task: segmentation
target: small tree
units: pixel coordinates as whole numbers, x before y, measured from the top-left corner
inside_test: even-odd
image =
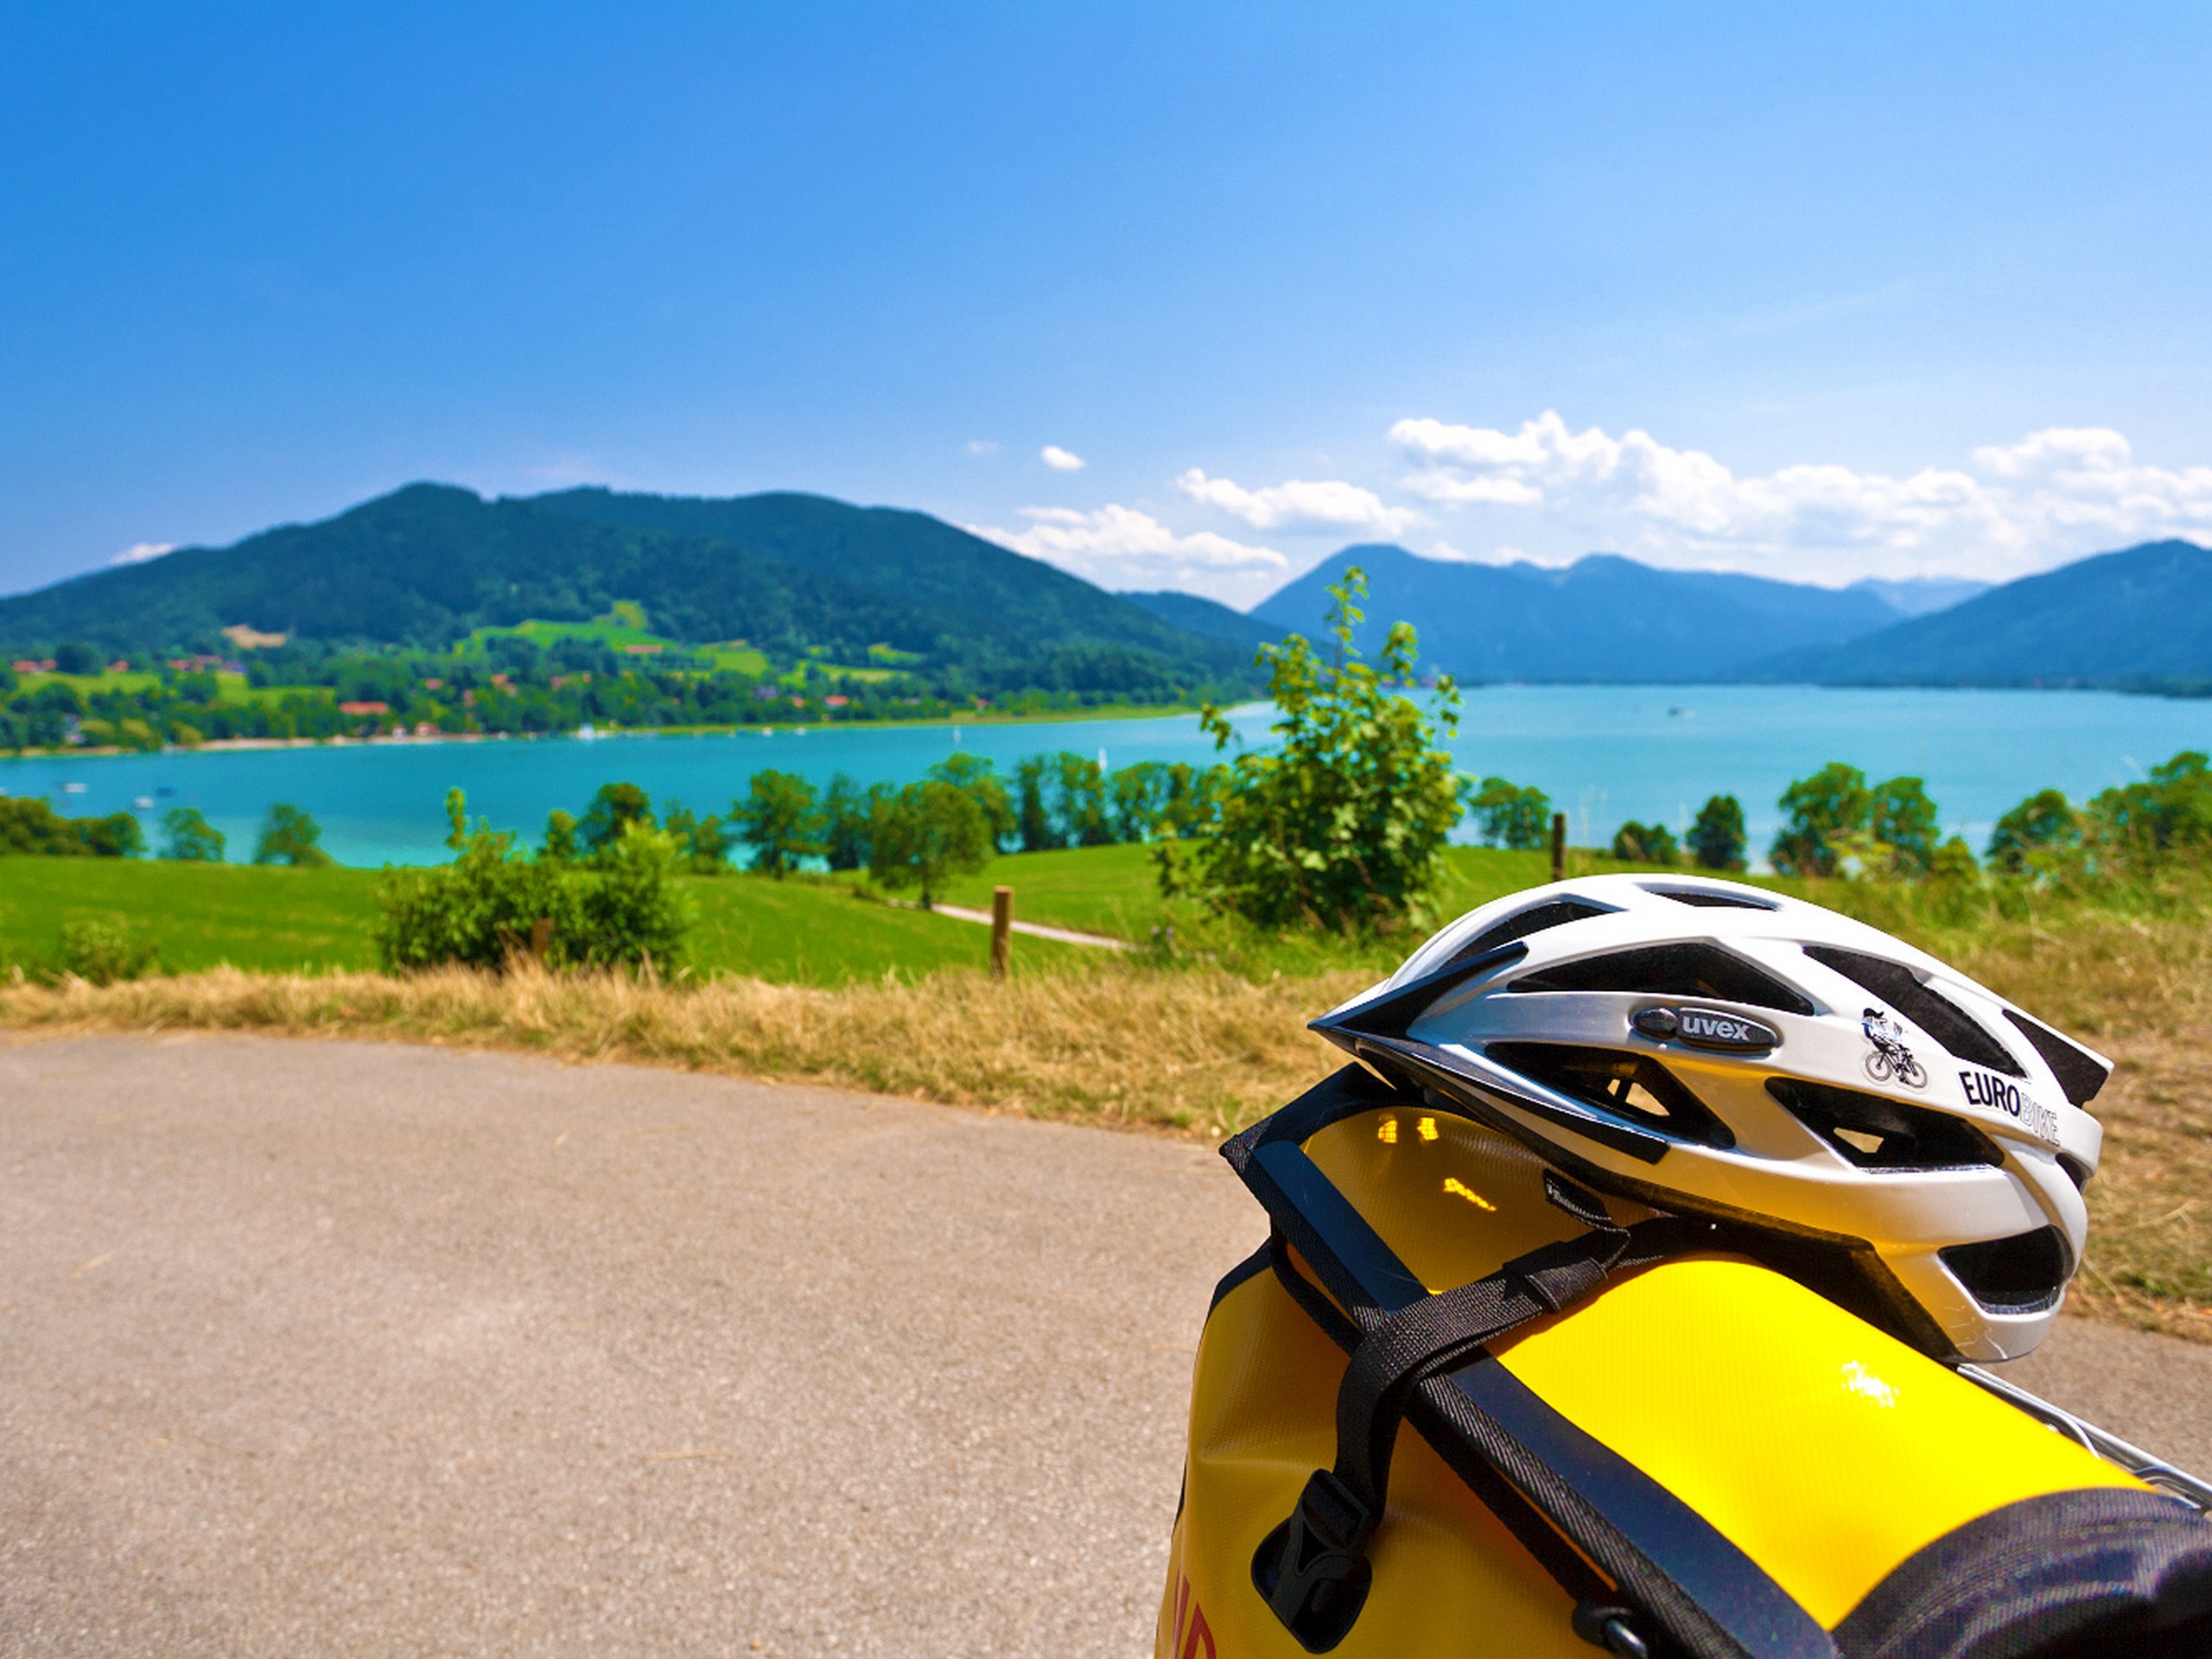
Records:
[[[1178,761],[1167,766],[1156,816],[1155,831],[1165,836],[1180,840],[1210,833],[1217,818],[1228,787],[1229,768],[1221,763],[1202,767]]]
[[[934,778],[910,785],[880,801],[872,827],[871,874],[879,883],[893,890],[918,886],[923,907],[930,908],[948,876],[980,871],[990,853],[988,821],[970,794]]]
[[[1936,806],[1927,794],[1922,779],[1916,777],[1897,777],[1873,787],[1869,825],[1874,840],[1885,850],[1889,873],[1910,879],[1923,877],[1932,869],[1940,840]]]
[[[1478,822],[1483,839],[1490,844],[1514,850],[1540,850],[1548,845],[1553,812],[1550,798],[1539,788],[1516,786],[1500,776],[1484,777],[1469,803]]]
[[[1338,930],[1387,926],[1418,910],[1434,884],[1445,838],[1461,815],[1459,784],[1436,732],[1455,730],[1459,699],[1450,677],[1440,678],[1433,715],[1391,686],[1412,682],[1418,658],[1414,631],[1402,621],[1389,630],[1379,669],[1363,661],[1352,640],[1365,588],[1364,573],[1353,566],[1332,588],[1328,625],[1334,644],[1332,660],[1325,662],[1300,635],[1262,648],[1281,746],[1274,752],[1240,752],[1231,763],[1215,832],[1197,848],[1199,885],[1213,904],[1267,927],[1300,921]],[[1208,705],[1201,723],[1224,750],[1236,735],[1222,711]]]
[[[2081,817],[2061,791],[2047,788],[2031,796],[1998,818],[1985,853],[1991,864],[2006,874],[2021,875],[2038,863],[2081,846],[2082,836]]]
[[[651,830],[658,827],[647,792],[634,784],[618,782],[601,785],[583,817],[575,823],[576,841],[585,855],[595,857],[619,842],[633,826]]]
[[[696,874],[721,874],[727,871],[728,856],[738,843],[723,817],[711,814],[694,823],[681,843],[690,869]]]
[[[1770,861],[1781,874],[1824,877],[1884,874],[1914,880],[1926,877],[1933,867],[1940,840],[1936,808],[1917,777],[1899,777],[1871,785],[1859,768],[1833,761],[1808,778],[1791,783],[1778,803],[1790,815],[1770,852]]]
[[[1735,796],[1717,794],[1708,798],[1684,840],[1700,868],[1720,871],[1741,871],[1746,868],[1747,834],[1743,808]]]
[[[2124,861],[2149,861],[2172,850],[2212,843],[2212,762],[2201,752],[2183,751],[2152,769],[2144,781],[2101,791],[2088,804],[2088,818],[2100,842]]]
[[[145,851],[146,844],[143,829],[132,813],[123,812],[78,821],[88,851],[96,856],[134,858]]]
[[[1010,851],[1017,842],[1019,819],[1014,803],[990,760],[957,752],[930,768],[926,776],[950,784],[969,794],[982,812],[995,850]]]
[[[1672,866],[1679,862],[1679,847],[1671,831],[1662,823],[1645,824],[1631,820],[1623,824],[1612,841],[1611,855],[1621,861]]]
[[[257,836],[253,860],[257,865],[287,865],[297,868],[318,868],[330,865],[334,861],[320,844],[321,830],[312,817],[296,805],[279,803],[270,807]]]
[[[1047,785],[1056,768],[1052,759],[1043,755],[1030,755],[1017,762],[1015,772],[1016,826],[1020,850],[1029,852],[1055,849],[1065,844],[1054,823],[1046,793]]]
[[[1064,844],[1082,847],[1108,845],[1115,839],[1110,821],[1108,780],[1096,759],[1063,750],[1055,759],[1056,816]]]
[[[548,816],[539,855],[548,862],[572,862],[581,855],[577,818],[563,810],[555,809]]]
[[[172,861],[220,862],[224,861],[227,839],[210,824],[198,808],[181,805],[167,811],[161,821],[168,838],[162,856]]]
[[[806,857],[819,855],[823,850],[823,828],[814,786],[800,775],[766,768],[750,778],[747,794],[732,804],[729,820],[753,850],[750,868],[779,880]]]
[[[1137,842],[1147,840],[1158,832],[1160,818],[1167,801],[1171,769],[1159,762],[1143,761],[1115,772],[1109,778],[1109,810],[1112,832],[1118,842]]]
[[[869,864],[872,847],[871,824],[876,797],[887,787],[880,784],[863,792],[850,777],[841,772],[832,777],[820,800],[823,855],[833,873],[863,869]]]
[[[1779,874],[1830,878],[1846,872],[1846,860],[1870,827],[1874,798],[1862,770],[1841,762],[1831,762],[1810,777],[1792,782],[1784,791],[1778,804],[1789,816],[1769,852],[1770,861]]]

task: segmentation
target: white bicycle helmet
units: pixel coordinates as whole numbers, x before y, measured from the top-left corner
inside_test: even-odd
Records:
[[[1315,1029],[1401,1084],[1427,1090],[1526,1143],[1593,1185],[1657,1207],[1749,1227],[1805,1275],[1931,1355],[1992,1361],[2025,1354],[2047,1332],[2081,1258],[2088,1224],[2082,1190],[2099,1161],[2102,1129],[2084,1108],[2112,1065],[1936,960],[1878,931],[1817,906],[1725,880],[1656,874],[1583,878],[1525,892],[1475,910],[1432,937],[1389,980],[1314,1021]]]

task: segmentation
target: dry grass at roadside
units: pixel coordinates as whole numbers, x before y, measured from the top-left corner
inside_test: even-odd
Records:
[[[1149,972],[1104,967],[1096,971],[994,982],[969,972],[825,989],[733,978],[673,988],[606,976],[556,976],[527,970],[504,978],[457,969],[404,977],[365,974],[255,976],[230,969],[93,988],[80,982],[0,988],[0,1024],[42,1030],[242,1030],[531,1049],[574,1061],[635,1061],[772,1078],[811,1081],[990,1109],[1127,1127],[1225,1135],[1328,1073],[1334,1052],[1303,1029],[1306,1020],[1370,981],[1362,974],[1253,982],[1221,972]]]
[[[730,979],[680,987],[525,973],[503,979],[455,969],[402,979],[367,974],[275,977],[226,970],[97,988],[79,983],[0,988],[0,1023],[21,1030],[246,1030],[528,1049],[579,1062],[626,1060],[848,1086],[994,1110],[1217,1137],[1269,1110],[1332,1069],[1335,1052],[1303,1030],[1306,1020],[1371,981],[1372,969],[1254,980],[1224,972],[1109,965],[1000,985],[965,972],[825,990]],[[2091,1188],[2092,1249],[2073,1306],[2086,1312],[2212,1342],[2212,935],[2193,906],[2161,916],[2078,910],[2046,920],[1947,929],[1886,921],[2047,1019],[2104,1048],[2120,1069],[2094,1108],[2107,1128],[2104,1167]]]

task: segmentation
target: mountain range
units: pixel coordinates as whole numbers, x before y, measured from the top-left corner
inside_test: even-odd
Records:
[[[1847,643],[1788,651],[1753,662],[1739,678],[1875,685],[2059,685],[2199,691],[2212,684],[2212,551],[2184,540],[2167,540],[2092,556],[2045,573],[2024,577],[1932,614],[1915,618]]]
[[[1659,569],[1614,554],[1592,554],[1563,569],[1438,561],[1389,543],[1346,547],[1247,612],[1179,591],[1117,594],[923,513],[785,492],[716,499],[585,489],[490,500],[453,485],[412,484],[324,520],[262,531],[226,548],[194,547],[0,600],[0,650],[42,656],[67,639],[121,653],[207,648],[235,626],[337,645],[445,645],[480,626],[594,619],[621,600],[642,605],[655,632],[688,644],[742,639],[787,658],[811,650],[849,662],[876,645],[911,653],[921,672],[985,691],[1029,687],[1160,698],[1250,692],[1256,645],[1289,632],[1321,633],[1332,582],[1357,563],[1370,583],[1357,643],[1372,654],[1390,620],[1416,623],[1423,665],[1471,681],[1739,681],[1877,684],[2060,684],[2197,691],[2212,686],[2212,552],[2184,540],[2145,543],[1997,587],[1948,577],[1826,588],[1736,574]]]
[[[1364,569],[1369,595],[1356,642],[1372,656],[1390,621],[1403,618],[1416,622],[1422,663],[1470,682],[1530,680],[1566,682],[1703,681],[1726,677],[1781,648],[1827,645],[1872,633],[1904,620],[1902,611],[1879,594],[1865,589],[1833,589],[1734,574],[1661,570],[1615,555],[1591,555],[1562,569],[1521,563],[1499,566],[1421,558],[1395,545],[1349,547],[1262,602],[1250,614],[1275,629],[1317,633],[1331,603],[1326,589],[1351,565]]]
[[[211,647],[227,626],[340,645],[445,645],[479,626],[593,619],[624,599],[642,605],[655,631],[687,644],[741,639],[788,656],[818,647],[838,660],[860,661],[869,645],[889,645],[981,690],[1021,687],[1158,696],[1251,687],[1250,652],[1173,626],[1140,606],[925,514],[787,493],[706,500],[582,489],[532,498],[486,499],[458,486],[416,483],[317,523],[270,529],[226,548],[185,548],[143,563],[105,569],[0,602],[0,645],[35,652],[73,639],[117,652]]]

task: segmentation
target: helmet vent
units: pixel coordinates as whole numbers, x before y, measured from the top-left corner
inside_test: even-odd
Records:
[[[1815,1011],[1809,1001],[1738,956],[1707,943],[1681,943],[1631,949],[1554,964],[1515,979],[1508,988],[1515,992],[1557,991],[1610,992],[1706,998],[1809,1015]]]
[[[2006,1008],[2006,1017],[2035,1049],[2049,1066],[2071,1103],[2082,1108],[2097,1095],[2110,1074],[2110,1067],[2094,1055],[2037,1021]]]
[[[1929,1170],[2002,1165],[2002,1154],[1975,1125],[1948,1114],[1877,1096],[1794,1078],[1775,1077],[1767,1080],[1767,1090],[1798,1119],[1859,1167],[1885,1171]]]
[[[2044,1311],[2056,1304],[2072,1272],[2067,1243],[2055,1227],[2048,1226],[2008,1237],[1947,1247],[1939,1252],[1942,1261],[1980,1304],[1993,1312],[2024,1313]]]
[[[1577,1046],[1524,1042],[1500,1042],[1485,1046],[1486,1057],[1561,1095],[1681,1140],[1726,1150],[1734,1145],[1734,1135],[1712,1109],[1659,1062],[1646,1055]]]
[[[1810,944],[1802,947],[1807,956],[1848,978],[1885,1001],[1959,1059],[2016,1077],[2025,1077],[2025,1071],[2002,1042],[1959,1006],[1923,982],[1904,965],[1856,951]]]
[[[1704,889],[1648,887],[1645,890],[1656,895],[1692,906],[1740,908],[1770,912],[1779,908],[1775,903],[1734,893]]]
[[[1557,899],[1529,907],[1496,923],[1454,954],[1452,961],[1487,952],[1506,944],[1561,925],[1614,912],[1610,908],[1573,899]]]

